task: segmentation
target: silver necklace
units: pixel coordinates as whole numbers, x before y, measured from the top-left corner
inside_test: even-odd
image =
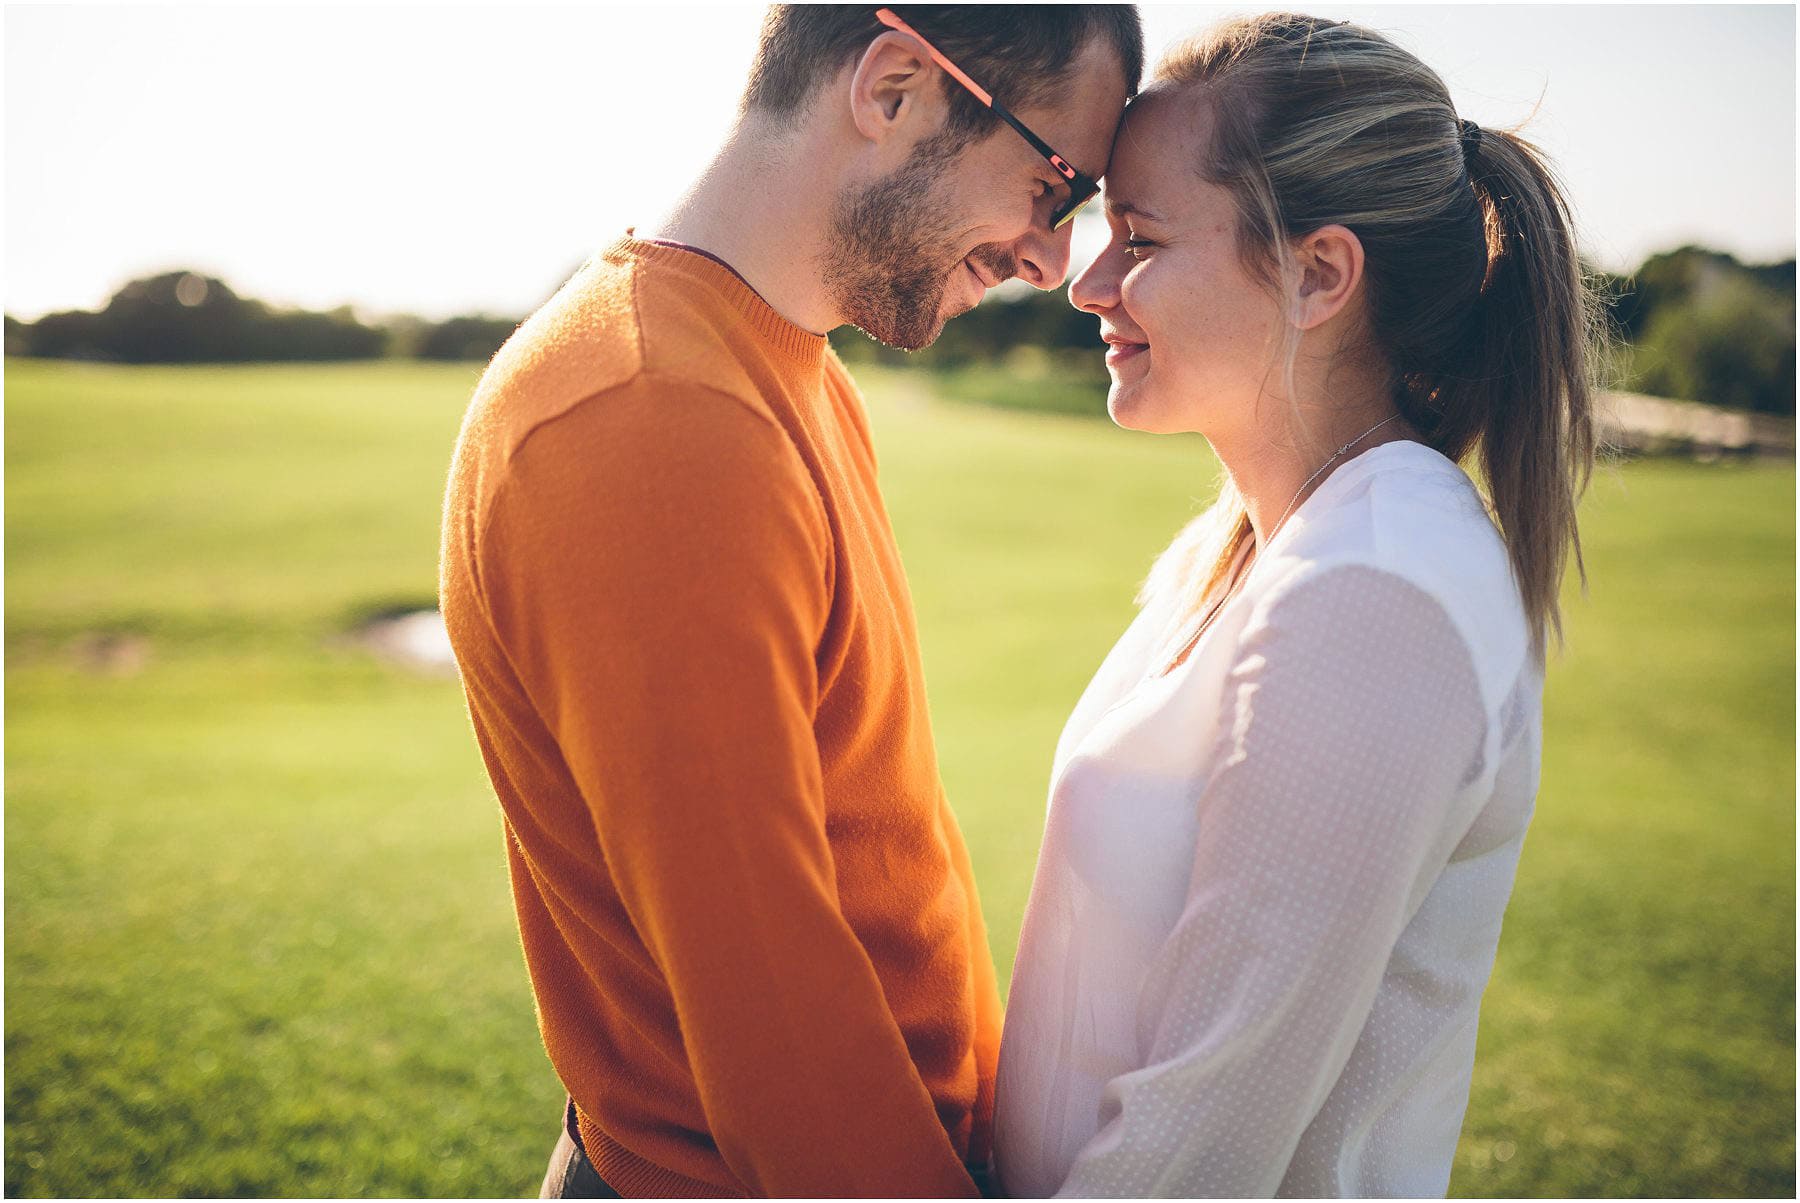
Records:
[[[1338,457],[1380,427],[1400,416],[1397,411],[1343,445],[1330,457],[1303,484],[1270,532],[1267,542],[1273,538],[1306,490]]]
[[[1343,445],[1330,457],[1303,484],[1264,541],[1265,546],[1271,541],[1308,487],[1340,456],[1383,425],[1401,415],[1397,412],[1383,419]],[[1196,630],[1183,640],[1176,663],[1185,656],[1206,626],[1242,584],[1245,575],[1239,570],[1223,597],[1201,616]],[[1164,675],[1176,665],[1169,664],[1158,675]]]

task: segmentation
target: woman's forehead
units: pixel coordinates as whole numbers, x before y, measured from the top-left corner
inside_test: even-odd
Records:
[[[1199,90],[1163,84],[1154,86],[1133,100],[1118,133],[1105,182],[1108,198],[1141,210],[1158,210],[1173,202],[1170,192],[1185,193],[1191,190],[1211,132],[1210,107],[1193,94]]]
[[[1159,81],[1134,98],[1127,107],[1121,122],[1120,137],[1130,136],[1140,143],[1148,143],[1168,148],[1180,144],[1185,149],[1198,151],[1210,136],[1213,119],[1211,99],[1205,88]]]

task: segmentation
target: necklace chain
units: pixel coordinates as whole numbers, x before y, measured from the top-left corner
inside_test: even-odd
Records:
[[[1383,419],[1337,449],[1301,486],[1270,532],[1265,544],[1272,539],[1307,489],[1338,457],[1379,428],[1400,415],[1396,412]],[[1240,566],[1224,595],[1202,616],[1195,632],[1184,640],[1182,647],[1174,662],[1165,667],[1164,672],[1170,671],[1184,659],[1207,624],[1231,597],[1242,582],[1242,567]]]
[[[1339,456],[1380,427],[1400,416],[1396,411],[1346,443],[1335,452],[1301,486],[1270,532],[1268,538],[1272,539],[1307,489]]]

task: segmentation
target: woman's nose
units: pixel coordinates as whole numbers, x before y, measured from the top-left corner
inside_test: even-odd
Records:
[[[1113,253],[1115,248],[1109,243],[1076,279],[1069,287],[1070,303],[1079,310],[1097,314],[1117,306],[1119,298],[1119,286],[1123,273]]]

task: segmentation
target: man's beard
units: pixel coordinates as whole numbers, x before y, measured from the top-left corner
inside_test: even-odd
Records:
[[[941,135],[920,145],[906,163],[887,176],[861,188],[844,190],[833,206],[830,241],[821,263],[822,279],[842,319],[886,345],[909,351],[922,349],[937,339],[944,323],[941,308],[950,277],[958,270],[965,255],[958,252],[950,225],[944,219],[941,201],[934,203],[935,184],[962,148]],[[1000,248],[984,246],[971,251],[1002,279],[1016,273],[1016,263]]]

